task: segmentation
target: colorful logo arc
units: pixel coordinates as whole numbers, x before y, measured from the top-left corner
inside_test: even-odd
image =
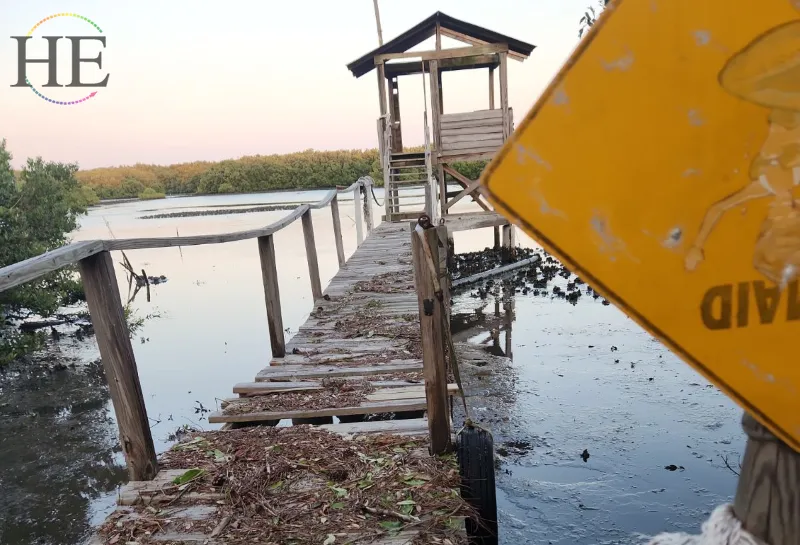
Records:
[[[101,34],[103,30],[94,22],[88,18],[74,13],[57,13],[41,20],[32,27],[26,35],[31,37],[36,29],[46,22],[59,17],[72,17],[83,20],[92,26]],[[82,98],[70,101],[60,101],[47,97],[36,89],[30,81],[26,77],[25,82],[36,95],[42,99],[53,104],[62,105],[73,105],[82,103],[94,97],[98,93],[95,91],[91,92],[90,94]]]

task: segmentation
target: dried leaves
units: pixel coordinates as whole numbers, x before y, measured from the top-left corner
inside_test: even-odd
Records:
[[[244,398],[233,401],[224,408],[224,413],[230,415],[257,412],[281,412],[299,410],[314,410],[358,406],[367,399],[367,395],[375,390],[369,381],[361,380],[325,379],[322,382],[322,388],[317,390],[305,390],[294,392],[273,393]]]
[[[226,498],[213,515],[191,523],[192,531],[209,535],[216,530],[219,541],[230,544],[256,543],[305,544],[369,543],[405,530],[419,532],[421,543],[466,543],[458,518],[469,514],[469,507],[458,495],[459,475],[453,456],[429,457],[426,447],[427,439],[385,435],[346,438],[315,428],[298,426],[283,428],[258,427],[224,432],[208,432],[178,445],[164,456],[162,467],[196,468],[203,471],[191,482],[199,490],[216,489]],[[154,508],[137,507],[137,519],[110,520],[101,530],[101,535],[108,544],[113,539],[149,544],[165,524],[165,515]],[[212,454],[217,451],[225,454],[221,459]]]

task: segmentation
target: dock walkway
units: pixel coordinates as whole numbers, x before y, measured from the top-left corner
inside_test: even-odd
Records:
[[[423,321],[415,279],[410,222],[373,224],[371,180],[362,178],[346,189],[333,189],[315,203],[304,204],[270,225],[248,231],[181,237],[93,240],[74,243],[0,269],[0,292],[38,280],[50,272],[76,264],[80,272],[120,431],[120,440],[131,480],[118,492],[117,507],[91,540],[92,544],[140,543],[202,544],[241,543],[374,543],[397,545],[414,542],[462,543],[466,538],[464,518],[469,512],[466,500],[453,492],[463,484],[453,455],[430,456],[429,451],[446,452],[430,440],[449,436],[447,397],[461,394],[455,384],[444,376],[444,363],[423,362],[423,344],[432,345],[431,318]],[[232,398],[223,401],[208,422],[225,424],[222,430],[198,433],[156,456],[111,252],[225,243],[245,239],[257,240],[273,358],[251,381],[235,384]],[[287,344],[284,338],[273,236],[298,219],[302,224],[314,303],[310,316]],[[321,285],[311,210],[330,208],[334,237],[340,269],[324,292]],[[344,255],[338,196],[352,193],[359,245],[348,261]],[[446,218],[450,231],[503,225],[508,222],[492,211]],[[438,267],[443,270],[447,252],[440,252]],[[369,235],[362,241],[362,213]],[[426,245],[447,234],[439,229]],[[434,378],[428,393],[423,375]],[[436,400],[429,408],[426,395]],[[277,425],[289,419],[294,426]]]
[[[205,433],[177,445],[159,458],[160,471],[152,481],[131,481],[120,490],[117,508],[89,545],[103,545],[125,532],[151,528],[154,534],[143,543],[202,544],[218,545],[247,534],[264,540],[263,514],[242,520],[240,509],[231,507],[231,485],[224,480],[255,465],[270,489],[257,500],[270,512],[275,512],[281,539],[286,539],[286,532],[309,536],[290,543],[370,543],[382,545],[465,542],[464,519],[465,503],[451,492],[459,487],[460,479],[455,457],[430,457],[418,298],[413,271],[410,222],[379,224],[368,236],[332,279],[305,322],[285,346],[285,356],[275,357],[250,381],[233,386],[234,397],[223,401],[219,410],[209,415],[209,423],[224,423],[221,431]],[[375,480],[375,493],[402,507],[372,507],[360,494],[332,485],[330,475],[342,472],[340,459],[352,450],[359,450],[358,459],[346,463],[347,471]],[[350,514],[347,532],[329,535],[326,541],[312,540],[310,534],[319,537],[319,528],[303,528],[313,520],[328,523],[348,515],[326,509],[325,501],[292,503],[312,491],[316,499],[333,490],[347,496],[327,500]],[[270,480],[263,467],[282,466],[269,452],[299,450],[290,466],[306,472],[303,476]],[[502,224],[501,216],[482,214],[453,217],[453,230]],[[316,444],[317,462],[326,466],[309,469],[302,444]],[[461,394],[451,378],[446,389],[451,396]],[[280,512],[285,504],[293,505],[300,514]],[[243,462],[227,458],[252,452]],[[408,507],[417,502],[426,505],[420,512]],[[290,427],[277,425],[289,419],[296,425]],[[359,470],[357,461],[374,463]],[[227,464],[223,478],[219,463]],[[285,526],[297,516],[293,529]],[[189,475],[191,487],[181,484]],[[355,495],[361,503],[347,503]],[[341,528],[344,523],[340,520],[332,527]],[[339,437],[352,446],[341,446]],[[234,529],[231,520],[241,520]],[[354,490],[364,487],[362,479]],[[191,477],[199,469],[203,475]]]
[[[283,419],[313,419],[314,423],[333,416],[351,420],[348,416],[400,413],[419,413],[421,417],[410,420],[378,420],[369,422],[326,425],[326,429],[371,432],[392,432],[400,424],[405,433],[416,431],[427,434],[427,425],[421,414],[426,408],[418,317],[418,304],[411,261],[411,244],[409,222],[399,223],[382,223],[371,233],[334,277],[304,324],[287,344],[285,357],[273,358],[270,365],[259,371],[253,382],[236,384],[233,392],[241,397],[226,402],[224,408],[209,416],[209,422],[234,424],[276,422]]]

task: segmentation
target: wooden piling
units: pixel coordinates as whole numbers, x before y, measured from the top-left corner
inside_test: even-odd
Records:
[[[360,246],[363,242],[364,238],[363,233],[362,219],[361,200],[360,192],[361,186],[357,185],[354,189],[354,194],[353,198],[354,202],[354,207],[355,221],[357,237],[357,246]]]
[[[90,313],[119,429],[120,440],[127,464],[130,480],[152,480],[158,472],[157,461],[127,323],[125,319],[112,259],[108,251],[103,251],[79,261],[79,268]]]
[[[302,224],[306,251],[313,298],[315,302],[322,297],[322,290],[318,263],[317,252],[315,244],[312,218],[310,209],[303,213],[301,220]]]
[[[422,240],[412,227],[412,254],[419,311],[425,385],[431,453],[436,454],[447,452],[450,448],[450,424],[448,414],[447,379],[444,352],[444,342],[442,324],[442,306],[436,297],[432,273],[429,269]],[[438,264],[438,234],[436,229],[428,229],[423,233],[430,248],[434,264]]]
[[[258,245],[267,313],[268,326],[272,355],[276,358],[281,358],[285,356],[285,342],[277,271],[273,235],[258,237]]]
[[[343,267],[346,263],[343,245],[343,237],[342,233],[338,202],[338,196],[334,196],[330,203],[332,216],[333,227],[337,256],[339,267]]]
[[[793,450],[747,413],[742,417],[742,426],[748,438],[734,503],[734,513],[747,531],[764,542],[773,545],[797,545],[800,533],[800,453]]]

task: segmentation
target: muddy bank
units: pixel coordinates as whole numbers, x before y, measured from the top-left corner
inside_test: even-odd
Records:
[[[11,365],[0,377],[0,489],[0,543],[71,545],[82,541],[104,507],[113,506],[115,489],[127,479],[117,439],[117,429],[110,410],[110,397],[100,361],[66,356],[59,346],[67,343],[63,340],[59,343],[51,343],[42,353]],[[69,341],[76,351],[94,352],[93,341],[84,342],[76,340]]]
[[[738,477],[727,466],[737,467],[745,443],[739,424],[741,411],[731,400],[544,252],[542,265],[454,294],[453,316],[462,349],[465,387],[472,417],[490,428],[495,438],[501,543],[548,543],[556,545],[641,544],[645,535],[666,531],[696,532],[713,507],[732,499]],[[456,403],[455,426],[464,421]]]
[[[293,210],[299,205],[295,204],[277,204],[275,205],[270,205],[251,207],[232,207],[186,211],[164,213],[141,216],[137,219],[152,219],[175,218],[222,215],[239,214],[278,211],[284,211]]]

